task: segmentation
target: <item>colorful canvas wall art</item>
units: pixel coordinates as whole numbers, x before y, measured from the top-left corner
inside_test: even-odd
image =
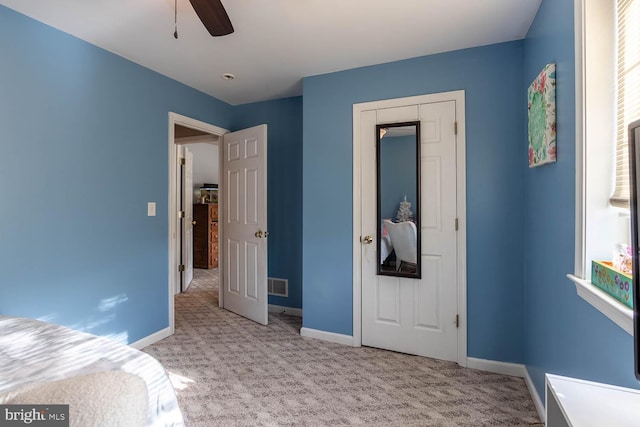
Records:
[[[528,152],[529,160],[529,167],[535,167],[556,161],[556,103],[555,99],[556,85],[556,73],[555,64],[547,64],[529,87],[528,92],[528,136],[529,148]]]

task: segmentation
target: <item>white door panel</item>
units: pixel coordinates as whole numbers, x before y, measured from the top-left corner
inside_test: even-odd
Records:
[[[184,156],[185,162],[183,170],[184,175],[182,192],[183,202],[183,207],[185,214],[183,222],[183,262],[184,266],[183,279],[183,291],[187,290],[193,279],[193,188],[193,154],[185,145],[184,150]]]
[[[267,229],[267,201],[266,197],[267,159],[267,130],[265,124],[256,127],[223,135],[223,162],[224,188],[222,194],[224,198],[224,251],[223,260],[225,272],[223,283],[223,300],[224,308],[262,324],[268,323],[267,296],[267,241],[265,233]]]
[[[388,323],[397,326],[400,324],[400,282],[398,278],[387,276],[381,277],[376,285],[376,293],[375,297],[376,307],[376,321],[384,323]]]
[[[422,256],[422,275],[421,286],[416,286],[414,299],[415,305],[415,326],[435,330],[441,329],[441,321],[438,309],[440,305],[441,285],[441,257]]]
[[[245,194],[246,198],[245,219],[245,224],[250,225],[259,225],[259,219],[258,206],[259,202],[258,198],[259,192],[258,173],[258,169],[247,169],[245,173],[245,186],[246,190]]]
[[[258,264],[259,258],[259,249],[258,244],[251,242],[247,242],[245,246],[245,260],[246,264],[245,275],[246,291],[245,298],[258,301],[260,294],[259,290],[260,282],[258,276],[259,268]]]
[[[376,149],[375,124],[421,120],[421,207],[421,280],[377,275],[376,244],[362,245],[362,344],[407,353],[455,361],[457,357],[457,331],[455,322],[457,311],[457,271],[455,218],[456,214],[456,137],[454,133],[455,101],[449,101],[365,111],[361,113],[361,129],[362,235],[374,235],[381,231],[376,216]]]
[[[441,159],[438,157],[423,156],[421,163],[421,197],[425,198],[428,202],[422,203],[421,210],[421,224],[422,230],[431,230],[438,231],[442,229],[441,220],[441,211],[439,208],[442,202],[441,197]]]
[[[377,112],[377,123],[396,123],[403,122],[414,121],[418,120],[418,116],[419,112],[417,106],[418,105],[410,105],[406,106],[397,107],[378,109]]]
[[[240,295],[240,263],[238,262],[225,264],[227,273],[225,291],[238,296]],[[227,259],[240,260],[240,242],[226,237],[225,241],[227,242],[226,255]]]

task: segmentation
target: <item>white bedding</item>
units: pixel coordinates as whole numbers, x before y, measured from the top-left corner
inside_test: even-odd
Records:
[[[382,235],[381,238],[381,243],[380,254],[381,252],[380,263],[383,264],[385,264],[384,263],[393,250],[393,247],[391,243],[390,237],[387,235]]]
[[[174,390],[162,365],[154,358],[131,347],[100,337],[59,326],[30,319],[0,316],[0,394],[27,384],[46,382],[99,371],[120,370],[137,375],[145,381],[149,397],[147,426],[183,426],[184,422]]]

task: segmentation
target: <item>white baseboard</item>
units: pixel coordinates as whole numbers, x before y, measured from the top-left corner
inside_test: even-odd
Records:
[[[335,333],[313,329],[302,327],[300,331],[300,336],[307,337],[331,342],[350,346],[354,346],[354,341],[353,336],[351,336]]]
[[[145,347],[155,343],[159,341],[172,335],[171,326],[161,330],[128,345],[132,347],[139,350]]]
[[[524,365],[520,364],[504,362],[468,357],[467,360],[468,364],[467,365],[468,368],[476,369],[494,373],[525,378],[526,373],[526,369]]]
[[[268,306],[268,311],[271,312],[279,313],[293,316],[302,317],[302,309],[276,305],[270,304]]]
[[[531,378],[527,369],[525,367],[525,381],[534,402],[536,409],[541,420],[546,424],[546,414],[545,407]]]

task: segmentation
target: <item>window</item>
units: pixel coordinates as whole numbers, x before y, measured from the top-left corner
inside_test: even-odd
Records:
[[[640,0],[617,0],[617,68],[616,72],[617,88],[616,119],[616,172],[614,193],[610,200],[613,206],[629,208],[629,178],[627,128],[628,124],[635,120],[640,118]]]
[[[576,256],[575,275],[570,277],[575,281],[578,294],[629,333],[633,335],[632,311],[594,291],[595,287],[590,284],[592,260],[610,260],[619,243],[629,243],[630,226],[628,206],[629,192],[628,161],[625,129],[640,101],[638,87],[640,44],[640,22],[638,9],[640,0],[580,0],[575,3],[576,9],[575,35],[576,39]]]

